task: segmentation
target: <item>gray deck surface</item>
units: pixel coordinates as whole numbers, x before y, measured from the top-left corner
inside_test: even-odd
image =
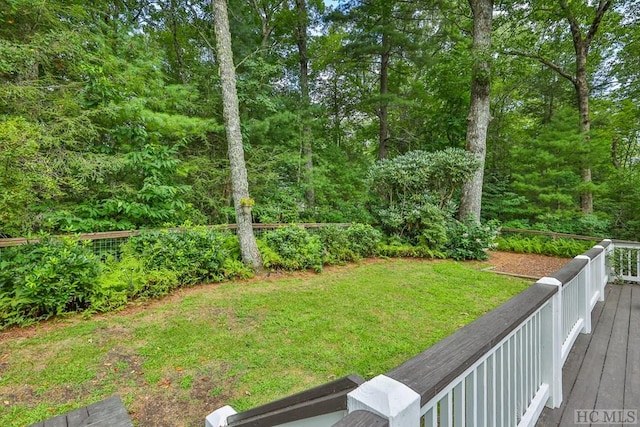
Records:
[[[536,426],[571,426],[576,425],[574,421],[575,410],[607,409],[612,410],[635,410],[640,417],[640,285],[608,285],[605,302],[598,302],[592,313],[592,333],[579,335],[565,363],[563,370],[563,402],[561,407],[553,410],[545,408]],[[633,425],[640,424],[640,419],[636,419]]]
[[[29,427],[134,427],[119,397],[113,396],[104,400],[76,410],[71,412],[66,413],[36,424]]]

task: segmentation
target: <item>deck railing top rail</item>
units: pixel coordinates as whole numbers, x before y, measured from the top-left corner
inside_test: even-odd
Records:
[[[546,302],[558,292],[558,287],[549,285],[536,283],[505,303],[449,336],[430,347],[423,352],[387,373],[386,375],[406,385],[420,395],[422,406],[434,397],[452,381],[464,372]]]

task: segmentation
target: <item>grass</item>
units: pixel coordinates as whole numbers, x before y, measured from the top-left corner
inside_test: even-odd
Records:
[[[505,301],[528,286],[529,282],[475,270],[473,264],[448,261],[428,262],[395,259],[329,269],[319,275],[300,275],[190,289],[162,301],[112,315],[84,320],[78,317],[60,320],[24,331],[0,333],[0,426],[17,426],[33,423],[118,393],[137,425],[201,426],[206,414],[227,403],[239,411],[354,373],[369,378],[387,371]]]

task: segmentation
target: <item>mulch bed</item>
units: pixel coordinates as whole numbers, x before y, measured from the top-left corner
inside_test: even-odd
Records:
[[[566,264],[571,259],[534,254],[527,254],[493,251],[489,253],[490,257],[487,262],[491,267],[491,271],[499,273],[506,273],[534,279],[549,276]]]

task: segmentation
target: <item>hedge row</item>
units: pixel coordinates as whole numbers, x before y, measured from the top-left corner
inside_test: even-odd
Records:
[[[178,287],[250,277],[252,273],[242,264],[237,237],[232,232],[196,227],[180,231],[148,231],[130,239],[122,246],[120,255],[102,260],[92,253],[90,242],[80,242],[71,238],[55,239],[44,239],[37,243],[8,248],[2,251],[0,262],[0,329],[13,325],[25,325],[57,315],[75,312],[93,313],[116,310],[125,306],[131,300],[158,297],[168,294]],[[258,242],[265,268],[272,270],[308,270],[321,271],[324,265],[344,264],[372,256],[442,258],[447,256],[456,259],[478,259],[486,256],[485,251],[495,233],[495,227],[459,223],[449,229],[444,251],[424,246],[413,246],[401,241],[386,242],[381,233],[369,225],[357,224],[344,228],[329,226],[309,231],[299,226],[288,226],[268,232]]]

